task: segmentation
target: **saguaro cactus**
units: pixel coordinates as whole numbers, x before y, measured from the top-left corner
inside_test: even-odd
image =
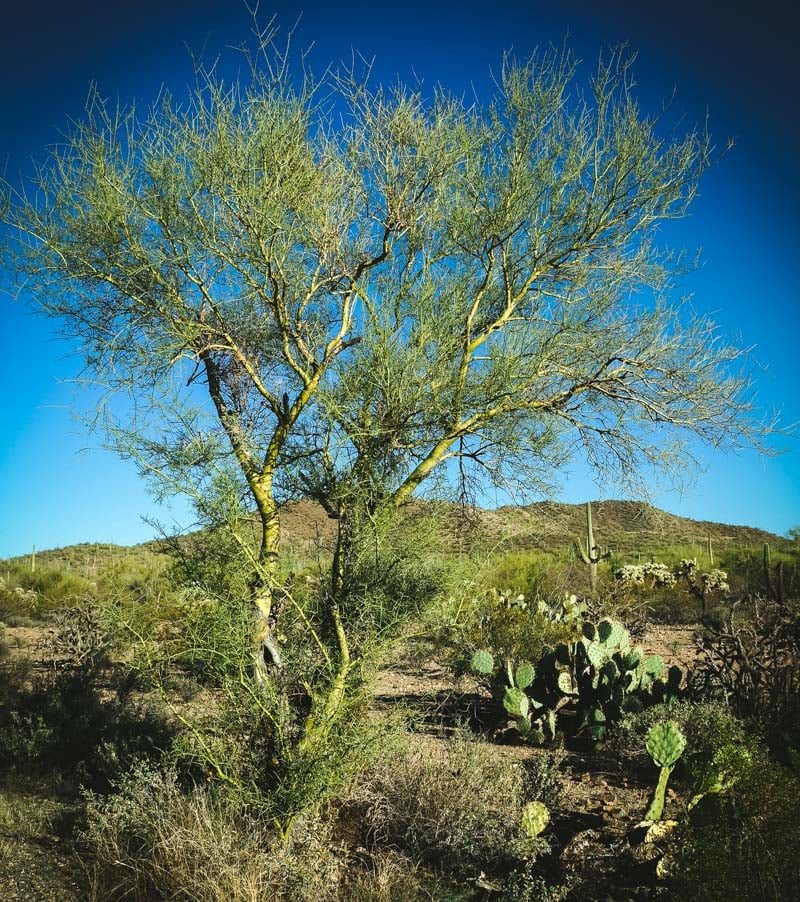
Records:
[[[768,543],[764,543],[763,550],[763,561],[764,571],[767,587],[771,596],[779,605],[783,606],[785,602],[784,569],[782,560],[776,565],[775,576],[773,580],[771,565],[770,547]]]
[[[580,542],[575,543],[582,560],[589,566],[590,582],[591,593],[594,595],[596,591],[597,581],[597,565],[600,561],[610,557],[611,551],[602,552],[599,546],[595,544],[593,531],[591,502],[586,502],[586,509],[587,526],[586,531],[586,547]]]

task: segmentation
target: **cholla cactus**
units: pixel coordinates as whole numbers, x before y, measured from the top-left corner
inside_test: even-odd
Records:
[[[706,573],[697,573],[698,565],[696,559],[685,559],[680,562],[679,572],[685,579],[690,592],[701,601],[702,612],[705,614],[708,596],[713,592],[728,592],[730,587],[727,581],[727,573],[718,569],[714,569]]]
[[[727,581],[727,573],[718,569],[714,569],[709,572],[701,574],[701,578],[704,594],[714,591],[718,591],[724,593],[729,591],[730,587]]]
[[[671,587],[676,584],[677,578],[673,571],[665,564],[658,562],[650,562],[642,565],[643,574],[644,578],[651,581],[651,588],[656,586]]]
[[[644,567],[637,565],[626,565],[614,571],[613,575],[616,581],[621,583],[623,589],[627,589],[644,584]]]
[[[648,584],[651,589],[657,586],[664,587],[671,587],[676,584],[677,578],[674,572],[665,564],[658,562],[650,562],[643,565],[625,565],[614,572],[615,579],[622,584],[622,588],[627,589],[636,586],[643,586]]]

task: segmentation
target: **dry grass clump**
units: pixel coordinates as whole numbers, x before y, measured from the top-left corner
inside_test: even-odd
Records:
[[[256,900],[382,902],[399,899],[442,898],[468,874],[474,880],[482,871],[503,877],[547,848],[543,839],[533,841],[521,831],[521,813],[526,802],[538,798],[553,806],[559,791],[556,767],[548,758],[534,759],[534,764],[500,760],[488,754],[485,744],[460,732],[449,741],[427,740],[422,748],[414,736],[370,766],[349,788],[316,812],[297,816],[284,843],[272,823],[260,817],[233,793],[210,787],[183,788],[175,774],[141,766],[124,781],[115,795],[105,798],[89,797],[85,840],[89,848],[92,899],[140,902],[160,898],[198,902],[252,902]]]
[[[289,843],[282,844],[275,830],[244,810],[233,797],[216,794],[206,787],[182,791],[174,774],[141,769],[130,776],[118,794],[106,800],[89,799],[87,839],[92,855],[91,887],[93,899],[143,902],[157,898],[198,902],[245,902],[270,900],[324,900],[336,898],[340,860],[326,825],[313,819],[296,821]]]
[[[485,743],[459,731],[448,741],[407,748],[404,754],[393,753],[377,763],[371,772],[353,792],[352,801],[358,801],[362,812],[365,845],[372,850],[396,849],[416,862],[424,863],[440,873],[504,869],[543,850],[545,845],[534,847],[521,829],[522,810],[528,801],[541,800],[550,807],[556,802],[560,780],[554,759],[537,758],[525,763],[500,759],[488,753]]]

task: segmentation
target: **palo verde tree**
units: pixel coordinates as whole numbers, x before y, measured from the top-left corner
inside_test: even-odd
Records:
[[[581,88],[575,58],[566,50],[505,62],[490,101],[468,105],[447,92],[378,87],[348,70],[317,80],[276,49],[269,32],[261,34],[242,80],[230,82],[200,66],[196,85],[180,104],[165,93],[148,113],[114,108],[92,93],[85,117],[39,166],[31,186],[4,185],[5,263],[24,290],[83,352],[87,378],[127,399],[120,418],[107,420],[110,442],[171,491],[189,492],[204,520],[224,527],[242,551],[256,620],[256,675],[265,693],[274,692],[283,660],[275,636],[279,606],[289,604],[317,657],[309,717],[284,754],[315,747],[335,722],[355,667],[347,626],[354,618],[352,585],[365,525],[390,515],[429,486],[485,480],[539,490],[580,445],[594,466],[629,477],[644,467],[681,469],[686,436],[730,447],[757,437],[744,379],[732,368],[741,353],[721,340],[712,325],[671,300],[672,285],[685,262],[657,243],[659,222],[683,216],[713,153],[707,133],[676,135],[640,111],[631,90],[630,59],[614,51]],[[297,493],[318,499],[338,524],[338,538],[323,601],[306,608],[279,585],[280,502]],[[259,529],[255,545],[243,525],[254,513]]]

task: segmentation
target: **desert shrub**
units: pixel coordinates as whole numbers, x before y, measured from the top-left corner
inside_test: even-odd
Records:
[[[674,721],[687,738],[687,750],[684,760],[689,760],[692,755],[710,756],[723,745],[741,746],[755,753],[759,746],[759,738],[751,732],[747,725],[720,701],[701,702],[682,700],[653,706],[636,713],[628,713],[612,728],[606,748],[607,752],[626,762],[647,765],[649,757],[645,749],[646,736],[651,727],[658,723],[668,720]]]
[[[509,658],[516,661],[536,661],[541,657],[546,647],[575,640],[580,633],[581,622],[578,616],[565,615],[564,597],[548,600],[537,597],[530,598],[508,590],[500,592],[493,590],[473,599],[467,610],[462,623],[457,630],[451,632],[451,640],[458,648],[454,661],[456,669],[467,670],[473,651],[483,648],[490,648],[499,660]]]
[[[118,697],[105,698],[97,684],[96,674],[86,669],[52,671],[31,677],[30,671],[6,672],[4,690],[0,702],[0,764],[8,768],[29,773],[57,773],[76,778],[85,785],[105,790],[115,776],[141,757],[158,755],[169,743],[171,732],[160,714],[151,707],[128,704]]]
[[[489,561],[481,575],[481,583],[488,588],[494,586],[506,587],[515,594],[522,594],[528,598],[550,594],[559,590],[563,567],[559,558],[555,553],[533,550],[511,550],[498,555]]]
[[[343,883],[336,898],[342,902],[410,902],[414,900],[440,899],[455,902],[474,898],[474,893],[456,881],[432,873],[394,849],[378,849],[369,854],[352,855],[348,860],[348,868],[343,877]]]
[[[547,847],[541,838],[533,842],[522,832],[521,821],[524,805],[531,800],[541,801],[550,808],[558,801],[560,782],[554,757],[538,757],[525,764],[488,756],[484,743],[465,733],[458,732],[446,743],[420,749],[408,747],[402,754],[395,753],[382,759],[353,792],[353,799],[363,810],[364,844],[369,849],[395,848],[414,860],[422,862],[442,873],[463,873],[470,868],[489,871],[506,870]]]
[[[122,782],[117,793],[105,799],[90,797],[87,808],[88,826],[84,838],[91,854],[90,877],[94,898],[147,902],[154,899],[190,899],[194,902],[247,902],[259,900],[335,900],[343,855],[332,840],[330,823],[314,817],[296,819],[287,842],[283,842],[275,830],[242,804],[236,795],[207,787],[182,788],[175,772],[139,767]]]
[[[96,607],[62,609],[54,614],[54,626],[49,629],[39,643],[39,649],[49,656],[58,666],[71,666],[81,668],[94,672],[110,663],[109,654],[113,644],[113,636],[106,623],[101,610]]]
[[[504,882],[502,889],[497,897],[502,902],[560,902],[569,898],[573,887],[570,882],[552,885],[537,871],[535,862],[527,861],[513,871]]]
[[[33,571],[18,564],[10,570],[5,579],[0,579],[0,618],[8,623],[10,618],[16,617],[29,618],[37,623],[47,619],[53,612],[65,607],[79,606],[97,597],[96,584],[73,572],[45,566]]]
[[[38,625],[45,615],[42,606],[40,596],[34,591],[18,585],[13,585],[3,582],[0,586],[0,619],[9,626]]]
[[[753,766],[748,775],[732,790],[716,797],[712,815],[686,824],[681,832],[673,869],[680,898],[692,900],[751,900],[755,902],[788,902],[797,898],[797,889],[800,884],[800,809],[797,804],[800,793],[800,778],[783,768],[762,760]]]
[[[301,728],[303,717],[308,716],[309,708],[303,705],[304,688],[298,685],[279,698],[263,695],[247,673],[243,673],[223,684],[221,692],[205,693],[202,705],[193,705],[194,712],[182,710],[183,727],[170,747],[169,760],[183,778],[198,782],[218,779],[260,811],[269,821],[289,825],[295,817],[309,810],[317,810],[359,771],[364,769],[392,741],[403,723],[400,718],[385,717],[378,720],[365,715],[366,696],[354,692],[343,701],[341,715],[317,747],[295,749],[289,754],[284,754],[276,733],[289,742]],[[281,705],[281,697],[299,698],[290,705]]]
[[[692,676],[693,687],[699,696],[722,698],[739,716],[752,720],[764,732],[773,751],[779,755],[800,750],[800,614],[791,608],[756,600],[750,617],[736,618],[736,606],[723,624],[706,632],[699,642],[700,655]]]

